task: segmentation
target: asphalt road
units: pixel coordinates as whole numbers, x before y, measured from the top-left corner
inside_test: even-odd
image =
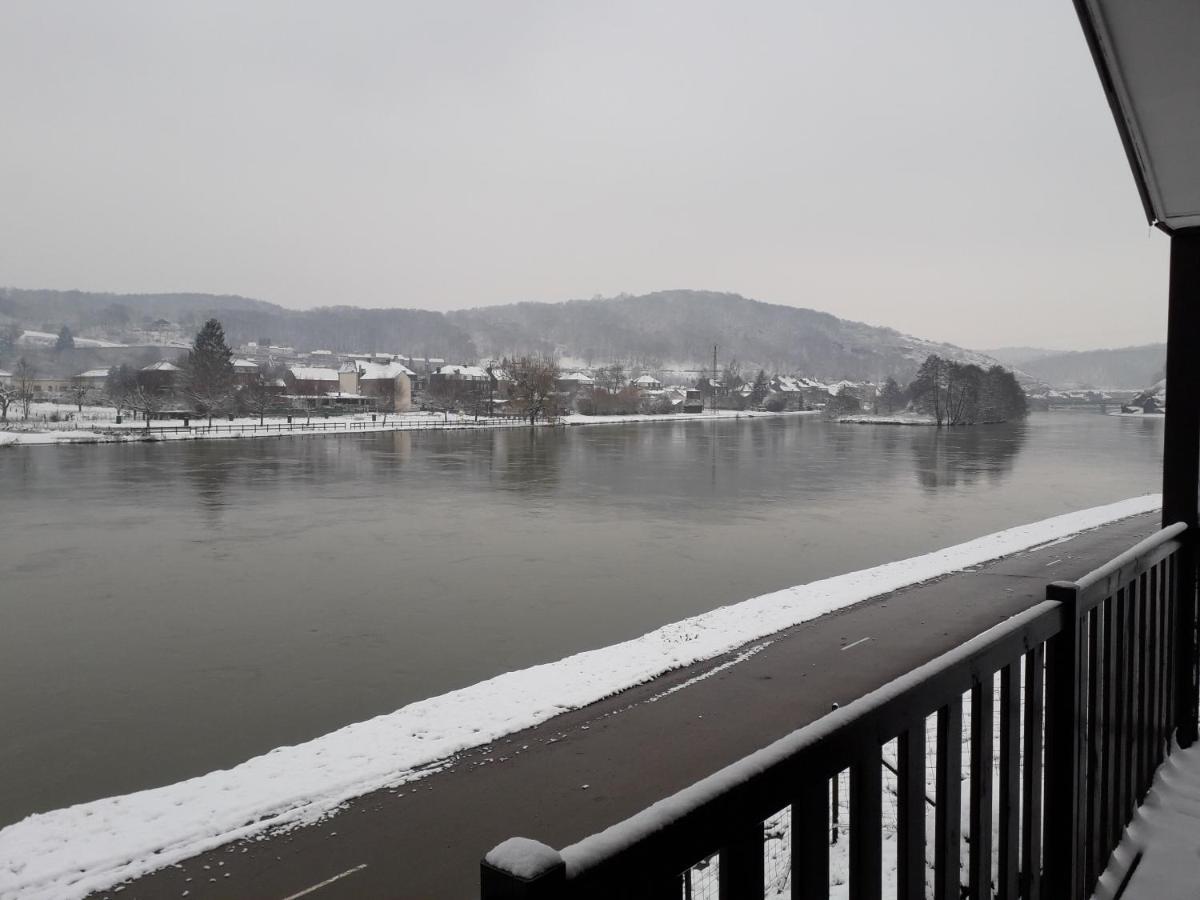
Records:
[[[826,713],[834,702],[844,705],[1044,598],[1047,582],[1080,576],[1157,530],[1157,516],[1144,515],[1037,550],[878,598],[779,633],[750,646],[767,645],[753,655],[736,652],[668,675],[456,759],[449,767],[395,790],[367,794],[322,823],[258,841],[237,842],[100,895],[121,898],[301,898],[468,898],[478,896],[478,859],[502,839],[521,834],[560,848],[626,817]]]

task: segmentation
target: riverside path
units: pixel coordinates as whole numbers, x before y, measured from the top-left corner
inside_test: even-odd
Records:
[[[437,772],[392,791],[382,790],[360,797],[323,822],[258,840],[232,843],[97,896],[129,898],[362,898],[470,898],[478,895],[478,861],[495,843],[518,834],[561,847],[614,823],[825,714],[833,703],[846,704],[1043,599],[1048,582],[1081,576],[1158,530],[1158,513],[1137,516],[1071,538],[875,598],[778,633],[723,656],[683,669],[458,757]]]

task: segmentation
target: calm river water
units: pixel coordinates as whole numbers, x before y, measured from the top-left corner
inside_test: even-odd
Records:
[[[0,451],[0,826],[35,811],[180,780],[510,670],[633,637],[665,623],[782,587],[905,557],[1026,522],[1159,489],[1163,422],[1076,412],[1033,414],[1026,424],[937,432],[930,428],[836,425],[811,417],[549,429],[22,448]]]

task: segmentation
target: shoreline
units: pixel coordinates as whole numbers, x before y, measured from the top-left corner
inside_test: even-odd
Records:
[[[815,410],[777,412],[722,410],[716,413],[640,414],[605,416],[587,416],[575,413],[550,421],[540,421],[532,425],[526,421],[502,420],[475,420],[469,416],[444,417],[410,413],[396,414],[396,421],[383,423],[361,416],[289,424],[278,419],[260,425],[257,420],[231,423],[217,421],[212,425],[165,425],[146,427],[120,425],[21,431],[17,430],[0,430],[0,448],[89,444],[134,443],[154,443],[184,440],[220,440],[313,435],[330,436],[408,431],[453,431],[588,426],[622,424],[755,419],[818,414]]]

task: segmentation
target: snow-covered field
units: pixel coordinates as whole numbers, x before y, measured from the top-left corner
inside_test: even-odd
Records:
[[[149,428],[128,416],[118,426],[115,408],[85,406],[81,414],[76,408],[52,403],[34,404],[29,421],[12,420],[0,426],[0,446],[76,443],[109,443],[127,441],[150,441],[276,437],[280,435],[321,435],[431,429],[480,429],[526,427],[527,423],[508,420],[490,420],[469,415],[416,412],[389,414],[378,413],[373,422],[369,413],[332,417],[293,415],[291,424],[285,416],[267,416],[262,422],[256,417],[217,418],[210,430],[205,419],[192,419],[186,431],[179,420],[154,421]],[[568,426],[675,421],[699,421],[772,417],[813,414],[792,412],[785,413],[721,410],[714,413],[690,414],[589,416],[572,414],[560,417],[553,422],[538,421],[537,426]],[[57,415],[60,421],[50,421],[51,415]]]
[[[637,638],[542,665],[507,673],[460,690],[410,704],[395,712],[349,726],[303,744],[279,748],[236,766],[171,785],[30,816],[0,830],[0,898],[77,898],[229,842],[280,827],[315,821],[350,799],[372,790],[411,782],[462,751],[546,721],[565,710],[579,708],[680,667],[717,656],[788,627],[870,598],[1160,507],[1160,495],[1147,495],[1010,529],[927,554],[770,593],[668,625]]]

